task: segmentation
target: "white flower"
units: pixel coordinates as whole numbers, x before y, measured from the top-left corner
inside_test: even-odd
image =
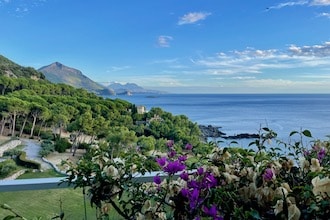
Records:
[[[112,165],[108,166],[107,165],[104,169],[104,173],[105,171],[106,175],[112,177],[114,179],[118,179],[120,177],[119,174],[118,169]]]
[[[256,190],[255,194],[255,198],[257,199],[259,204],[263,205],[268,202],[272,201],[274,197],[274,190],[271,188],[267,186],[263,186],[265,187],[260,187]]]
[[[237,176],[232,174],[230,174],[227,172],[223,173],[224,177],[225,176],[227,183],[230,183],[239,181],[241,179]]]
[[[305,171],[303,172],[308,172],[310,165],[309,161],[305,159],[307,158],[303,157],[300,157],[299,160],[299,162],[301,170]]]
[[[300,218],[301,213],[298,207],[294,204],[291,204],[291,202],[288,207],[288,220],[299,220]]]
[[[278,187],[277,187],[274,192],[275,199],[276,198],[283,198],[283,196],[287,197],[288,193],[288,190],[282,186]]]
[[[222,158],[225,160],[231,158],[231,155],[227,150],[224,154],[223,152]]]
[[[281,199],[279,200],[277,200],[277,201],[274,207],[273,206],[274,210],[274,214],[277,215],[281,212],[283,211],[283,200]]]
[[[311,172],[318,172],[322,170],[324,168],[320,166],[320,163],[318,159],[314,158],[311,159],[311,164],[310,168]]]
[[[252,167],[245,167],[241,170],[240,175],[241,176],[246,176],[249,181],[253,181],[254,182],[257,176],[257,175],[256,171],[255,173]]]
[[[299,220],[300,218],[301,213],[297,206],[294,204],[288,199],[287,198],[288,212],[288,220]],[[284,203],[282,199],[281,200],[277,200],[277,202],[275,206],[274,207],[273,206],[275,215],[277,215],[283,211],[283,203]]]
[[[317,196],[325,197],[330,196],[330,181],[329,177],[327,177],[320,179],[320,177],[318,176],[312,179],[313,191],[314,195]]]
[[[220,175],[219,168],[216,166],[211,166],[207,169],[216,177],[219,177]]]

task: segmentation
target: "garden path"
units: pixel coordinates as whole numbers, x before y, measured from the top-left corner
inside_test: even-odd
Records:
[[[42,160],[39,154],[40,148],[41,150],[40,142],[35,140],[29,139],[21,139],[23,143],[24,147],[23,149],[26,153],[28,159],[35,161],[41,164],[41,169],[44,170],[49,169],[53,169],[53,167],[48,163]]]

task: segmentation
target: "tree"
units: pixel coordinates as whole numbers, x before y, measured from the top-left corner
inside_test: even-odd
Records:
[[[156,141],[154,137],[153,136],[145,137],[147,136],[142,136],[138,138],[138,143],[137,141],[138,146],[142,152],[147,152],[155,149]]]
[[[68,124],[70,120],[73,116],[74,115],[70,114],[71,110],[73,107],[64,105],[63,103],[59,102],[57,103],[53,103],[50,107],[52,118],[51,118],[53,125],[53,133],[55,136],[56,137],[60,139],[61,137],[62,129]]]
[[[38,103],[32,102],[30,105],[30,114],[32,117],[33,118],[32,125],[30,133],[30,137],[33,137],[33,135],[37,119],[41,117],[44,111],[45,113],[46,109],[46,108],[42,106]]]
[[[72,142],[73,142],[71,150],[74,156],[78,147],[83,140],[80,138],[85,134],[92,134],[93,132],[93,122],[92,113],[91,111],[87,111],[78,117],[76,120],[69,124],[68,128],[68,131],[73,132],[72,135]]]
[[[8,100],[8,112],[10,116],[12,124],[11,131],[11,136],[13,136],[15,135],[16,125],[16,121],[17,117],[25,111],[27,111],[26,110],[28,103],[18,98],[14,97],[10,97]]]
[[[19,136],[20,137],[22,136],[26,123],[27,122],[30,111],[30,107],[29,103],[26,103],[24,107],[22,109],[20,113],[23,117],[24,116],[23,124],[22,124]]]
[[[130,131],[127,127],[116,126],[118,127],[112,127],[109,131],[109,133],[107,137],[107,140],[109,144],[109,149],[111,152],[111,158],[113,158],[119,156],[120,150],[127,151],[129,151],[130,147],[132,147],[132,143],[133,144],[137,142],[137,138],[134,131]]]

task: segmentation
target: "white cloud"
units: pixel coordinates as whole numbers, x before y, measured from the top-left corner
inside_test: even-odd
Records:
[[[289,46],[287,50],[276,50],[274,49],[262,50],[250,48],[242,51],[231,51],[227,53],[222,52],[213,57],[204,57],[192,60],[192,62],[202,70],[206,74],[210,75],[225,76],[232,75],[232,77],[239,77],[236,79],[244,79],[244,77],[253,77],[270,71],[273,72],[286,73],[291,72],[292,75],[297,74],[293,72],[310,71],[317,68],[318,72],[327,72],[330,67],[330,42],[323,43],[325,44],[309,46],[297,46],[293,45]]]
[[[299,47],[295,45],[291,45],[289,48],[289,50],[293,55],[300,56],[312,56],[321,57],[330,56],[330,41],[325,43],[321,45],[316,45]]]
[[[162,35],[158,37],[158,41],[157,42],[159,47],[170,47],[170,41],[174,40],[173,39],[173,37],[169,36]]]
[[[329,88],[330,84],[330,82],[328,81],[318,81],[320,80],[315,81],[311,80],[307,81],[289,80],[281,79],[257,79],[255,80],[250,80],[244,81],[244,86],[251,88],[260,89],[264,90],[265,89],[269,89],[273,91],[284,92],[301,92],[312,91],[316,92],[323,91],[328,88]],[[310,89],[310,88],[316,88],[311,90]]]
[[[330,0],[312,0],[310,4],[312,5],[321,6],[325,6],[330,5]]]
[[[211,13],[205,12],[191,12],[187,14],[186,14],[179,19],[178,24],[178,25],[191,24],[198,22],[198,21],[206,19],[207,16],[211,15]]]
[[[308,1],[303,0],[301,1],[293,1],[280,3],[276,5],[270,7],[267,9],[280,9],[286,7],[297,6],[297,5],[299,6],[308,4]]]
[[[297,1],[293,1],[283,2],[273,6],[271,6],[267,8],[268,10],[275,9],[280,9],[285,7],[300,6],[304,5],[317,6],[326,6],[330,5],[330,0],[308,0],[310,1],[304,0],[299,0]]]
[[[243,80],[251,80],[256,78],[257,77],[249,76],[235,76],[237,77],[232,77],[232,79]]]
[[[320,17],[325,17],[330,18],[330,13],[329,13],[324,12],[317,15]]]

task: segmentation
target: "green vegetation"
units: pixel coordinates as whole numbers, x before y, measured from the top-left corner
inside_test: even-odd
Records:
[[[64,175],[59,173],[52,169],[51,169],[40,172],[38,171],[28,170],[22,175],[17,178],[18,179],[25,179],[42,178],[59,177],[64,177]]]
[[[40,219],[45,220],[50,219],[60,214],[61,210],[61,204],[63,209],[64,215],[64,219],[78,219],[84,219],[84,202],[81,188],[76,190],[69,188],[67,189],[41,190],[26,191],[12,192],[0,192],[0,205],[4,203],[8,204],[11,208],[19,214],[29,220]],[[86,201],[86,207],[87,215],[88,219],[95,219],[96,214],[95,209],[91,207],[88,201]],[[0,208],[0,219],[3,219],[7,216],[12,214],[9,210],[5,210]],[[113,211],[109,219],[120,219],[117,214]]]
[[[14,76],[18,77],[37,78],[43,79],[45,78],[43,74],[35,70],[34,68],[30,67],[23,67],[13,62],[1,55],[0,56],[0,75],[6,75],[14,77]]]
[[[16,159],[17,164],[21,166],[33,169],[40,169],[41,165],[38,163],[34,161],[30,160],[29,161],[26,157],[26,152],[22,152]]]
[[[3,156],[7,156],[13,158],[17,157],[18,156],[22,153],[22,151],[21,147],[15,147],[15,148],[7,150],[3,153]]]
[[[52,141],[48,140],[44,140],[43,142],[42,140],[41,147],[41,151],[40,149],[39,154],[41,157],[45,157],[50,154],[50,153],[55,151],[55,147]]]
[[[14,160],[10,159],[11,160],[5,160],[7,161],[0,162],[0,179],[8,176],[18,169],[18,168]]]

